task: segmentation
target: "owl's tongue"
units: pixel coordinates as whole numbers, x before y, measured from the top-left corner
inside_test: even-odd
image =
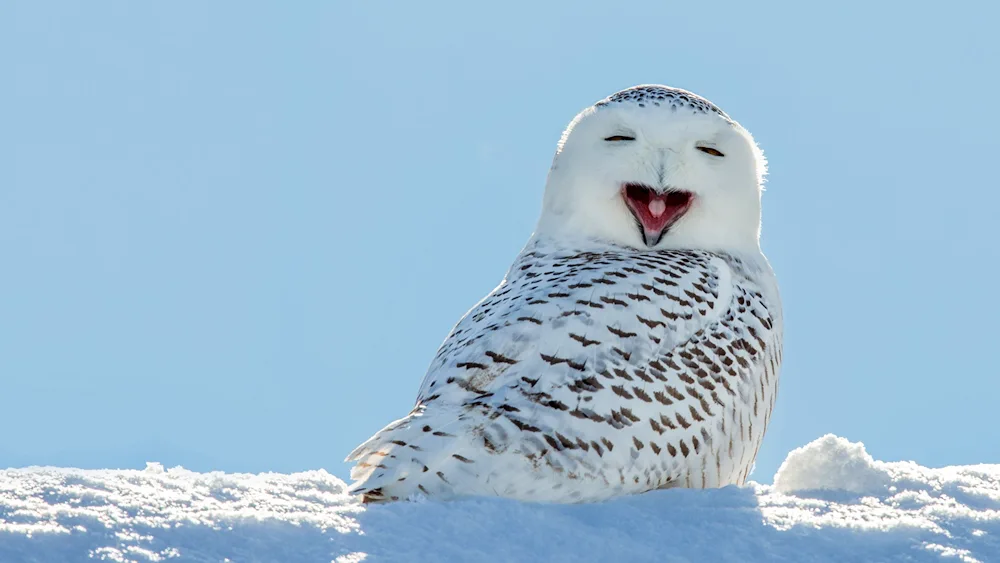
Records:
[[[673,191],[662,194],[657,192],[645,185],[629,183],[623,189],[623,198],[635,217],[641,224],[643,231],[643,237],[647,245],[653,246],[658,242],[667,227],[679,218],[690,206],[692,196],[689,192]]]
[[[651,215],[656,218],[661,217],[666,209],[666,204],[663,198],[657,198],[651,200],[648,204],[648,208]]]

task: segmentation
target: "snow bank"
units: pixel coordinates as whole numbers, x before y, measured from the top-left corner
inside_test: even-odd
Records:
[[[852,443],[843,438],[829,434],[803,447],[792,451],[777,472],[774,479],[774,487],[777,492],[786,493],[811,490],[840,490],[861,494],[867,493],[877,494],[885,491],[892,483],[892,467],[900,465],[875,461],[866,451],[862,443]]]
[[[929,469],[911,463],[875,462],[860,445],[829,435],[792,452],[775,477],[775,487],[756,485],[705,491],[667,490],[600,504],[563,506],[519,503],[500,499],[470,499],[453,503],[419,502],[365,508],[344,494],[345,483],[323,471],[292,474],[202,474],[152,463],[144,470],[84,470],[53,468],[12,469],[0,472],[0,562],[147,561],[239,562],[480,561],[909,561],[1000,562],[1000,464]]]

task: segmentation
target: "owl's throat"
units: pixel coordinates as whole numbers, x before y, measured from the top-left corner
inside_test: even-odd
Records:
[[[689,192],[675,190],[660,192],[645,184],[633,183],[625,183],[622,188],[622,197],[635,218],[642,238],[646,245],[651,247],[657,245],[668,230],[690,207],[694,196]]]

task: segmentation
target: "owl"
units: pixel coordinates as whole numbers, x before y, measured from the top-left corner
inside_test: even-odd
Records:
[[[671,487],[708,488],[746,482],[775,405],[782,351],[782,313],[776,278],[759,245],[765,158],[748,131],[712,103],[688,91],[660,85],[642,85],[620,91],[579,112],[562,135],[548,175],[538,225],[498,286],[461,318],[439,348],[420,387],[413,409],[357,447],[346,459],[354,462],[351,491],[370,503],[424,497],[442,499],[470,496],[497,496],[528,501],[567,503],[592,502]]]

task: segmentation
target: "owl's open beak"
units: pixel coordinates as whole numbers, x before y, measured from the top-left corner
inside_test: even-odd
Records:
[[[689,208],[693,200],[693,193],[682,191],[672,191],[660,192],[645,184],[633,183],[625,183],[622,188],[622,197],[638,223],[642,238],[647,246],[652,247],[659,243],[663,236],[669,229]]]

